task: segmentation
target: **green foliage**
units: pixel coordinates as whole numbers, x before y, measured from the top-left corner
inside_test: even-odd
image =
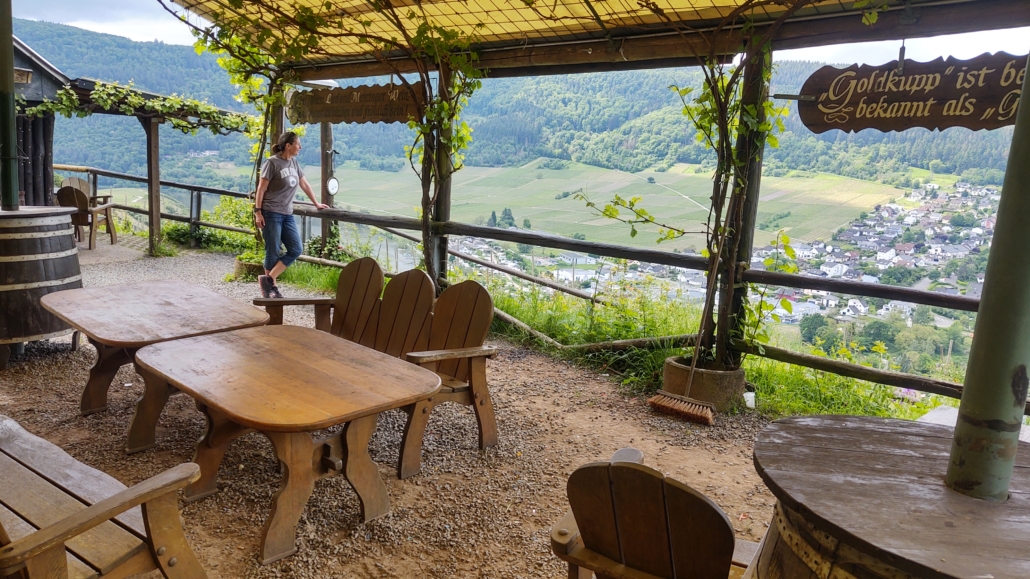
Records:
[[[950,218],[949,222],[952,226],[963,227],[973,227],[977,225],[978,221],[974,215],[968,214],[956,213]]]
[[[306,290],[335,293],[341,269],[337,268],[301,262],[296,262],[284,271],[277,280]]]
[[[816,332],[820,329],[829,325],[826,317],[820,314],[812,314],[804,317],[801,321],[799,327],[803,341],[807,343],[813,343],[816,336]]]
[[[928,273],[925,268],[907,268],[895,266],[891,266],[885,270],[880,275],[880,282],[887,285],[909,287]]]
[[[570,163],[566,160],[550,158],[538,164],[538,168],[544,169],[555,170],[564,170],[569,168]]]
[[[523,221],[523,228],[528,230],[532,228],[531,222],[529,218],[524,218]]]

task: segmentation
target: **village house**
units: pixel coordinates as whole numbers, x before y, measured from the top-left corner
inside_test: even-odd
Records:
[[[849,267],[841,263],[824,263],[819,269],[824,272],[825,272],[828,277],[840,277],[844,275],[844,273],[848,271]]]

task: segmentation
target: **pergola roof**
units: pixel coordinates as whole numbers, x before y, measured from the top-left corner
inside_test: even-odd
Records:
[[[709,29],[737,9],[744,0],[428,0],[417,4],[412,0],[394,0],[393,5],[403,17],[410,8],[419,9],[432,22],[475,38],[474,46],[484,66],[494,71],[491,76],[569,72],[555,69],[576,66],[586,70],[654,67],[696,62],[696,53],[706,54],[697,32]],[[886,0],[887,8],[875,26],[864,26],[854,0],[824,0],[796,12],[777,34],[778,47],[808,46],[893,38],[908,38],[974,30],[1004,28],[1030,25],[1030,3],[1020,0]],[[397,37],[396,29],[374,6],[382,3],[366,0],[264,0],[265,8],[249,1],[234,9],[229,0],[172,0],[197,15],[213,21],[217,13],[240,14],[273,25],[281,13],[292,14],[301,6],[325,16],[339,17],[356,31],[360,21],[368,22],[368,32],[382,37]],[[326,35],[319,44],[319,54],[301,62],[283,63],[306,79],[372,75],[391,72],[369,54],[369,45],[360,43],[357,39]],[[785,9],[774,1],[748,12],[747,18],[759,27],[776,19]],[[740,41],[726,34],[726,45],[719,50],[728,54],[734,52]]]

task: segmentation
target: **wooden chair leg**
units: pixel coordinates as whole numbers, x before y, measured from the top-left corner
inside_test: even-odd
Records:
[[[168,579],[198,579],[208,577],[186,539],[180,520],[176,493],[168,493],[142,504],[142,513],[150,543],[149,547],[164,577]]]
[[[498,438],[495,414],[486,379],[486,358],[479,357],[470,360],[470,368],[469,379],[471,399],[479,427],[480,448],[485,449],[497,445]]]
[[[76,352],[80,349],[81,336],[81,331],[75,331],[72,333],[71,344],[71,351]]]
[[[0,344],[0,370],[5,370],[7,369],[11,353],[10,345],[6,344]]]
[[[313,465],[314,441],[309,433],[292,433],[266,432],[266,436],[272,441],[277,456],[283,468],[283,476],[280,486],[273,499],[273,504],[262,534],[261,563],[265,565],[296,553],[296,526],[312,492],[317,475]]]
[[[96,247],[96,241],[97,229],[96,216],[94,215],[90,223],[89,228],[89,241],[88,248],[93,251]]]
[[[283,325],[283,305],[266,305],[265,308],[269,316],[269,320],[268,325]],[[316,326],[317,324],[317,317],[316,319]]]
[[[44,551],[25,562],[28,578],[41,577],[49,579],[68,579],[68,565],[66,552],[64,542]]]
[[[400,454],[398,464],[398,478],[403,479],[410,477],[418,473],[421,467],[421,455],[424,435],[433,406],[432,398],[404,408],[408,418],[402,437]]]
[[[114,224],[113,219],[113,212],[111,208],[106,209],[106,224],[107,230],[110,235],[111,241],[111,245],[115,245],[117,242],[117,235]]]
[[[593,579],[594,575],[593,571],[579,566],[573,563],[568,563],[569,568],[568,571],[568,579]]]

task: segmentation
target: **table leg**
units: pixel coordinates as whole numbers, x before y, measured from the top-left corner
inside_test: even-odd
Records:
[[[136,371],[143,377],[145,385],[143,393],[137,402],[135,412],[128,431],[126,450],[129,454],[139,452],[154,447],[156,443],[156,427],[160,416],[170,396],[178,391],[161,378],[152,374],[136,364]]]
[[[368,451],[368,445],[377,425],[378,413],[348,422],[342,434],[344,454],[344,475],[359,497],[362,522],[367,522],[387,514],[391,508],[388,491],[379,473],[376,463],[372,461]]]
[[[132,362],[136,350],[112,347],[99,343],[90,337],[87,341],[94,346],[97,352],[97,360],[92,368],[81,399],[80,412],[84,416],[107,409],[107,396],[110,385],[121,366]]]
[[[268,564],[293,554],[297,551],[295,543],[297,524],[310,496],[319,473],[314,462],[315,443],[311,435],[304,432],[298,433],[264,432],[275,448],[276,454],[282,466],[283,476],[278,490],[274,497],[271,512],[265,524],[262,540],[261,563]]]
[[[5,344],[0,344],[0,370],[3,370],[7,369],[9,360],[10,359],[11,349],[9,345]]]
[[[187,486],[184,492],[184,498],[188,501],[195,501],[211,495],[217,492],[217,478],[218,470],[230,442],[242,435],[254,431],[233,422],[216,409],[209,407],[198,402],[197,407],[205,416],[207,423],[207,427],[204,435],[197,443],[192,461],[200,466],[201,474],[198,480]]]

